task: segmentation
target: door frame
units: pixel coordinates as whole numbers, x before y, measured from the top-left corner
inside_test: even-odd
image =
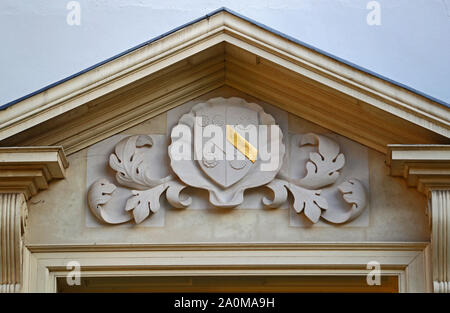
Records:
[[[161,244],[61,245],[29,245],[24,248],[24,277],[23,292],[57,292],[57,279],[74,273],[75,268],[68,266],[69,262],[74,261],[79,262],[81,277],[159,276],[213,276],[286,275],[291,276],[308,275],[328,276],[339,275],[366,275],[373,269],[368,269],[368,262],[375,261],[380,264],[381,276],[397,276],[399,292],[432,292],[430,245],[426,242],[400,242],[384,243],[365,242],[361,243],[275,243]]]

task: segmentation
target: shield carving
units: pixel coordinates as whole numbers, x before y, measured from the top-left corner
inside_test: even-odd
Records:
[[[235,106],[227,106],[223,105],[205,107],[196,112],[196,127],[194,127],[194,139],[196,158],[203,172],[216,183],[225,188],[231,186],[242,179],[250,170],[254,165],[257,152],[257,129],[256,127],[259,123],[258,112],[245,107]],[[255,153],[254,157],[248,155],[249,148],[250,146]],[[207,127],[214,124],[214,127]]]
[[[209,202],[217,207],[225,207],[229,208],[237,206],[243,202],[245,190],[265,185],[274,179],[281,168],[285,150],[282,133],[272,116],[264,111],[262,107],[254,103],[248,103],[243,99],[235,97],[226,99],[219,97],[195,104],[189,113],[184,114],[179,120],[178,124],[172,128],[171,137],[172,143],[168,146],[171,169],[183,183],[189,186],[209,190]],[[214,134],[207,129],[220,129],[219,134]],[[277,131],[269,134],[269,128]],[[227,127],[230,131],[227,139]]]

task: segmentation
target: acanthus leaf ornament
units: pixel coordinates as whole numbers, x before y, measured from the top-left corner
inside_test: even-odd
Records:
[[[138,135],[129,137],[122,140],[115,146],[115,153],[110,155],[109,163],[111,168],[116,171],[116,179],[118,183],[124,186],[140,190],[144,190],[148,188],[157,186],[172,179],[170,175],[161,179],[152,179],[150,174],[146,168],[144,161],[144,154],[140,151],[138,149],[146,146],[151,147],[153,146],[153,139],[148,135]]]
[[[322,217],[329,222],[338,224],[348,222],[360,216],[367,205],[367,198],[365,190],[363,185],[358,179],[354,178],[349,178],[338,186],[338,190],[342,193],[344,200],[351,205],[351,208],[344,213],[339,214],[335,211],[331,210],[323,213]]]
[[[309,144],[319,147],[317,152],[310,152],[310,160],[306,163],[307,175],[298,181],[298,185],[302,186],[309,189],[317,189],[335,183],[339,176],[339,170],[342,169],[345,163],[345,158],[343,154],[339,152],[339,147],[337,143],[324,136],[308,133],[301,138],[301,146]]]
[[[111,214],[111,210],[108,209],[108,204],[113,197],[113,195],[116,189],[116,186],[104,178],[102,178],[97,180],[90,186],[87,197],[88,199],[88,205],[93,215],[103,222],[110,224],[118,224],[122,223],[127,222],[131,219],[129,215],[124,214],[120,216],[116,216],[115,214]]]
[[[286,189],[290,191],[294,198],[293,209],[298,213],[304,213],[313,223],[317,223],[322,213],[322,210],[328,209],[328,205],[327,200],[323,197],[321,197],[321,190],[310,190],[289,182],[285,180],[277,179],[268,184],[267,187],[273,191],[274,195],[274,200],[270,200],[267,198],[263,198],[263,202],[267,207],[277,208],[287,200],[287,193]]]
[[[153,140],[151,135],[136,135],[122,139],[115,147],[114,153],[110,155],[110,167],[116,171],[116,182],[131,192],[123,212],[111,214],[108,210],[108,203],[114,200],[114,193],[116,186],[105,179],[98,180],[91,185],[88,194],[89,207],[95,216],[104,222],[114,224],[126,222],[132,219],[138,224],[160,209],[160,196],[164,194],[170,205],[176,208],[184,208],[189,206],[193,200],[188,196],[181,193],[188,186],[208,191],[210,204],[216,207],[233,208],[243,203],[245,190],[265,186],[272,190],[272,199],[263,196],[261,200],[264,206],[277,209],[288,200],[288,191],[293,197],[292,208],[299,214],[304,214],[312,223],[317,223],[321,218],[331,223],[344,223],[352,220],[359,216],[367,205],[366,191],[362,183],[356,178],[348,178],[337,187],[349,208],[341,210],[330,207],[322,191],[336,183],[345,164],[345,158],[338,144],[327,136],[311,133],[302,135],[299,146],[313,146],[315,151],[311,152],[305,165],[306,173],[303,178],[295,178],[281,170],[285,153],[282,132],[272,116],[264,111],[261,106],[238,98],[214,98],[194,106],[189,113],[183,115],[172,129],[171,142],[168,148],[170,163],[169,175],[161,178],[155,178],[146,161],[146,153],[153,148]],[[179,156],[179,151],[184,151],[184,158]]]
[[[161,184],[147,190],[132,190],[132,195],[127,201],[125,209],[127,211],[132,211],[136,223],[139,224],[150,215],[150,212],[155,213],[160,209],[160,204],[159,199],[162,193],[166,192],[166,198],[171,205],[176,208],[184,208],[190,205],[191,201],[190,197],[183,198],[180,194],[183,189],[188,187],[174,180],[172,180]]]
[[[169,175],[159,179],[154,179],[144,161],[144,152],[139,150],[145,147],[150,149],[153,145],[153,140],[151,136],[147,135],[139,135],[137,136],[131,136],[123,139],[115,146],[115,153],[110,155],[110,167],[116,171],[116,179],[119,184],[125,187],[132,188],[130,196],[127,201],[124,214],[109,214],[107,207],[108,201],[114,201],[114,193],[116,186],[105,179],[100,179],[94,182],[91,186],[88,193],[88,200],[89,208],[96,217],[103,222],[110,224],[118,224],[126,222],[132,219],[125,212],[131,212],[137,225],[145,219],[152,213],[156,213],[160,207],[159,199],[162,193],[166,192],[166,197],[171,205],[178,208],[183,208],[189,205],[191,200],[189,197],[183,198],[180,194],[186,186],[175,179],[173,175]]]

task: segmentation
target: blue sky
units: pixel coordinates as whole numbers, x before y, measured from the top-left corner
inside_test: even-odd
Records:
[[[367,9],[368,0],[236,0],[223,1],[201,0],[180,1],[120,0],[80,0],[80,25],[69,26],[66,20],[68,12],[66,0],[1,0],[0,8],[0,104],[4,104],[72,74],[134,46],[223,6],[277,30],[344,59],[444,101],[450,104],[450,0],[380,0],[381,25],[369,26],[366,19],[371,10]]]

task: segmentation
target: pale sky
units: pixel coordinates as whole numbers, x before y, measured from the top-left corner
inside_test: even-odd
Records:
[[[254,20],[341,58],[446,102],[450,104],[450,0],[379,0],[381,25],[368,26],[367,17],[371,10],[367,9],[368,0],[235,0],[222,1],[202,0],[177,1],[129,0],[80,0],[80,25],[68,26],[67,17],[69,11],[66,7],[68,0],[0,0],[0,105],[4,104],[66,77],[152,38],[224,6]]]

